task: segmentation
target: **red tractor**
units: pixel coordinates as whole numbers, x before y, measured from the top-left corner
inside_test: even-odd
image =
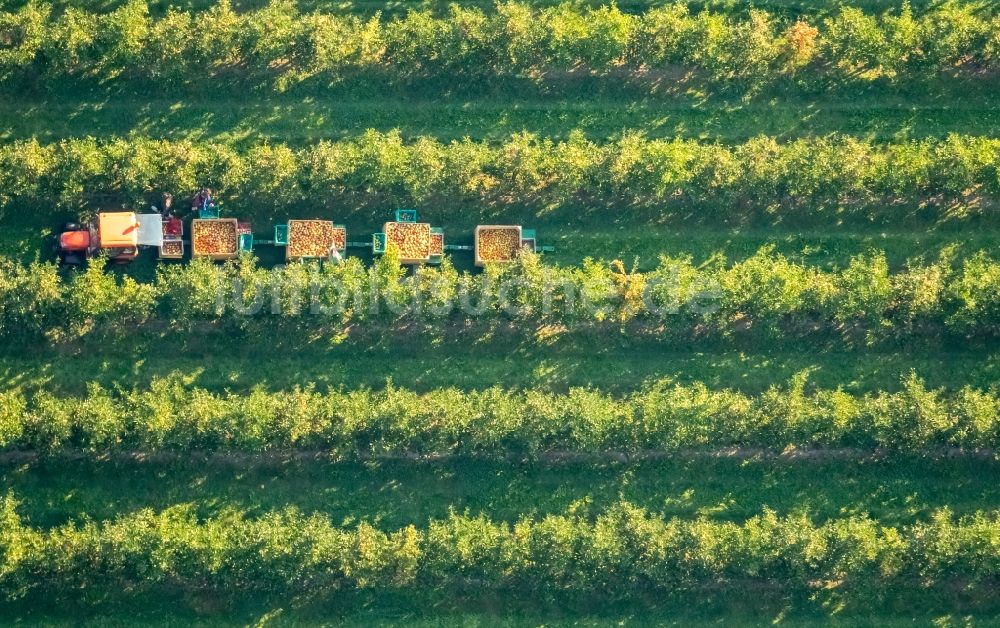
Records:
[[[90,258],[100,254],[106,254],[110,260],[119,263],[126,263],[136,259],[140,245],[159,246],[163,239],[163,229],[162,216],[158,214],[148,214],[140,215],[133,212],[101,212],[90,224],[67,223],[57,237],[56,249],[61,262],[68,265],[82,265]]]

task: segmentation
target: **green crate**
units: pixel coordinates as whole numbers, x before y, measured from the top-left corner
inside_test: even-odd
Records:
[[[214,219],[219,218],[220,214],[218,208],[214,206],[198,209],[199,219]]]
[[[385,233],[374,233],[372,237],[372,245],[374,254],[384,254],[386,250],[386,242],[387,242]]]
[[[530,243],[530,249],[534,252],[538,252],[538,249],[535,229],[528,229],[522,228],[521,237],[522,248],[526,243]]]
[[[287,246],[288,242],[288,224],[274,226],[274,242],[276,246]]]
[[[404,223],[417,223],[417,211],[414,209],[397,209],[395,212],[395,222]]]
[[[239,235],[239,249],[242,251],[251,251],[253,247],[253,234],[243,233]]]

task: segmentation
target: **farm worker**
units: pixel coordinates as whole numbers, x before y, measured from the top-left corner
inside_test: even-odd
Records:
[[[343,260],[338,251],[335,244],[330,246],[329,255],[329,259],[331,262],[335,262],[339,264],[343,264]]]
[[[203,188],[192,198],[192,211],[204,210],[211,206],[213,206],[211,189]]]
[[[172,195],[168,193],[163,193],[163,200],[160,206],[152,205],[151,209],[156,212],[161,214],[165,220],[171,217]]]

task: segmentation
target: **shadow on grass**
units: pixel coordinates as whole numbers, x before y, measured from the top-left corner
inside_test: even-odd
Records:
[[[624,394],[665,379],[685,384],[700,382],[714,388],[731,388],[755,394],[808,370],[811,386],[837,388],[856,393],[899,389],[903,378],[915,371],[931,388],[993,387],[1000,376],[1000,355],[990,343],[948,342],[920,335],[904,341],[852,348],[838,335],[777,338],[770,335],[746,335],[727,339],[664,337],[606,331],[568,333],[539,339],[532,331],[485,327],[462,331],[451,324],[364,329],[334,344],[331,336],[305,336],[288,327],[259,327],[253,334],[206,324],[188,332],[165,327],[130,331],[52,346],[36,343],[9,343],[0,354],[0,386],[47,390],[61,394],[83,394],[91,380],[107,386],[144,387],[153,379],[183,374],[194,385],[212,390],[246,391],[255,386],[275,390],[314,384],[321,388],[383,387],[390,378],[396,386],[421,391],[444,387],[473,390],[491,387],[532,388],[562,392],[573,386],[593,386],[612,394]]]
[[[946,136],[950,133],[1000,135],[1000,116],[991,80],[944,77],[895,85],[883,82],[818,82],[810,86],[783,80],[750,95],[737,86],[718,86],[690,77],[650,73],[639,75],[549,73],[536,77],[458,75],[451,69],[401,79],[369,72],[335,81],[315,78],[278,93],[265,83],[216,76],[207,92],[201,80],[168,87],[132,83],[100,85],[62,81],[0,89],[0,118],[5,124],[0,140],[38,138],[41,142],[83,136],[123,136],[132,133],[174,139],[218,140],[242,145],[267,140],[299,146],[317,141],[356,135],[370,128],[387,131],[398,128],[406,139],[426,134],[444,141],[463,138],[496,141],[525,130],[559,140],[578,129],[597,142],[614,139],[627,130],[639,130],[651,137],[681,137],[737,143],[762,134],[782,139],[838,133],[863,136],[882,141]]]
[[[767,457],[733,458],[681,454],[665,459],[638,461],[521,462],[458,457],[439,461],[405,461],[333,462],[319,454],[312,458],[280,454],[159,457],[114,456],[106,459],[42,458],[29,462],[0,462],[0,479],[19,499],[19,513],[34,527],[47,528],[85,519],[104,521],[148,508],[157,511],[188,503],[199,517],[211,518],[231,509],[253,518],[288,507],[328,517],[334,525],[352,527],[365,521],[387,531],[411,525],[424,528],[431,519],[446,519],[451,510],[508,522],[567,513],[596,516],[623,500],[665,517],[698,518],[741,523],[769,508],[781,515],[804,515],[816,522],[866,514],[886,525],[899,526],[928,521],[934,511],[947,507],[957,516],[1000,508],[1000,462],[981,458],[874,457],[859,452],[857,456],[791,459]]]
[[[655,625],[708,626],[769,623],[779,625],[855,625],[871,623],[886,626],[948,621],[949,616],[959,623],[989,619],[1000,607],[997,591],[988,585],[970,586],[942,583],[937,589],[912,585],[871,590],[863,587],[796,592],[773,581],[722,582],[684,589],[656,591],[637,585],[626,599],[611,599],[599,592],[575,593],[562,591],[517,589],[452,591],[426,586],[420,591],[375,588],[359,591],[327,587],[312,591],[277,594],[122,583],[117,591],[102,589],[45,596],[35,595],[0,607],[0,616],[13,623],[124,625],[238,625],[283,626],[314,625],[447,627],[544,625],[549,626],[644,626]]]

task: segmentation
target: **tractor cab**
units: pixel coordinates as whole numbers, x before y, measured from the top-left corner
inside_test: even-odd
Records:
[[[162,217],[158,214],[137,214],[133,212],[101,212],[91,223],[84,225],[70,223],[65,225],[58,237],[57,246],[59,257],[64,264],[77,265],[83,264],[86,260],[97,255],[103,254],[116,263],[127,263],[138,257],[138,249],[140,245],[158,246],[162,244],[163,234]]]

